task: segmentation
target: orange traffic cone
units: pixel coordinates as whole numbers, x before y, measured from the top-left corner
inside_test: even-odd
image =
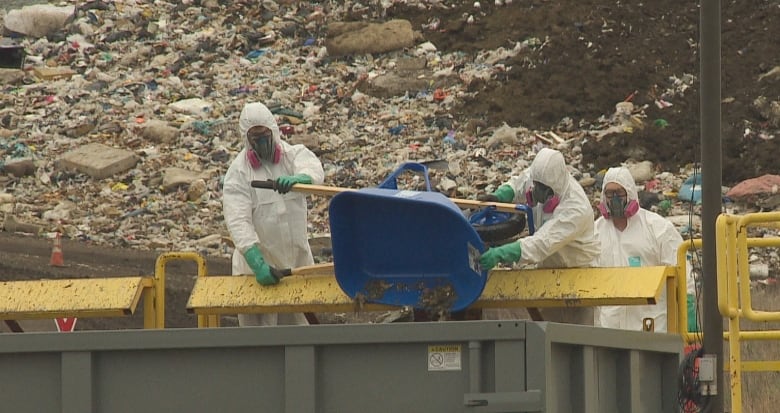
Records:
[[[60,267],[64,266],[64,262],[62,250],[61,245],[61,241],[60,234],[57,232],[54,242],[50,261],[50,265]]]

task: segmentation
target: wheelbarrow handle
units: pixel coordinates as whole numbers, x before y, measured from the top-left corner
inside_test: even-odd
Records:
[[[525,212],[526,216],[526,220],[530,235],[533,235],[535,231],[534,217],[533,210],[530,206],[523,204],[517,204],[515,207],[516,210]]]
[[[413,171],[421,173],[425,179],[426,189],[428,192],[432,191],[429,176],[428,167],[423,164],[415,162],[405,162],[394,171],[384,181],[379,184],[378,188],[387,189],[397,189],[397,177],[405,171]]]

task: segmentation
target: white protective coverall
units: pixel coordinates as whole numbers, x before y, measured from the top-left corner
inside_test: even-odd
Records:
[[[537,154],[530,167],[519,176],[513,176],[506,183],[513,188],[515,195],[514,203],[526,203],[526,192],[536,180],[552,188],[560,202],[551,213],[544,212],[541,203],[533,208],[534,212],[535,234],[519,239],[522,250],[520,264],[536,264],[540,268],[563,268],[592,266],[600,251],[598,243],[594,235],[593,218],[593,209],[587,195],[581,186],[568,171],[562,154],[554,149],[543,148]]]
[[[279,128],[273,115],[263,103],[251,103],[246,105],[239,118],[239,133],[244,142],[244,148],[232,162],[225,176],[223,191],[223,207],[224,217],[235,247],[232,259],[232,275],[254,274],[241,253],[257,242],[267,265],[280,269],[312,265],[314,261],[308,241],[307,226],[307,204],[304,194],[291,191],[283,195],[268,189],[258,189],[251,187],[251,180],[273,180],[284,175],[306,174],[310,176],[313,184],[321,184],[324,179],[323,167],[314,153],[302,145],[291,145],[281,140]],[[278,163],[263,161],[257,169],[252,168],[246,154],[250,146],[247,136],[247,131],[258,124],[270,128],[282,152]],[[239,315],[239,325],[308,324],[302,313],[284,313],[280,314],[253,314]]]
[[[600,251],[599,244],[594,233],[593,209],[588,197],[582,187],[568,171],[563,155],[557,150],[543,148],[536,155],[530,167],[518,176],[511,177],[505,184],[512,187],[515,193],[514,204],[527,203],[526,192],[532,185],[533,181],[538,181],[552,188],[558,199],[558,204],[552,212],[544,212],[542,203],[533,207],[535,230],[534,234],[520,239],[522,252],[519,264],[524,265],[536,264],[537,268],[566,268],[589,267],[594,265]],[[590,308],[548,308],[541,311],[545,321],[553,321],[586,324],[593,324],[593,313]],[[483,310],[483,319],[500,319],[527,318],[523,311],[519,312],[508,309],[499,309],[495,311]]]
[[[677,264],[677,249],[684,240],[671,222],[654,212],[640,208],[636,214],[628,218],[627,227],[622,231],[617,229],[610,218],[599,217],[596,222],[596,232],[602,247],[598,263],[599,267],[648,266],[672,266]],[[658,303],[654,305],[608,306],[597,307],[596,325],[606,327],[642,331],[644,318],[653,318],[655,332],[666,332],[667,326],[666,301],[666,291],[664,288]],[[634,180],[627,168],[610,168],[605,175],[603,183],[604,187],[611,182],[617,183],[626,190],[628,202],[632,200],[638,201],[638,195]],[[606,200],[602,189],[601,202],[606,204]]]

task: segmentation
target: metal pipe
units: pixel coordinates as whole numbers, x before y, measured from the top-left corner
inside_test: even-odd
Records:
[[[199,277],[206,276],[207,272],[207,268],[205,260],[200,254],[193,252],[167,252],[159,255],[155,264],[155,303],[157,314],[156,328],[164,328],[165,320],[165,282],[166,278],[165,269],[168,262],[175,261],[180,261],[193,260],[197,265]],[[198,322],[200,327],[201,321],[200,316]]]
[[[716,356],[716,372],[723,372],[723,361],[722,318],[718,310],[716,238],[716,220],[721,211],[722,156],[721,151],[721,59],[720,55],[721,39],[721,0],[702,0],[700,10],[700,120],[701,157],[702,161],[702,228],[703,250],[703,313],[704,352]],[[708,398],[708,411],[718,413],[723,412],[723,392],[718,392]]]

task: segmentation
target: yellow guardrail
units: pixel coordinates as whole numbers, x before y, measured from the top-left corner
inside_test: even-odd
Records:
[[[669,281],[667,284],[667,292],[668,296],[675,295],[675,302],[669,300],[667,310],[668,315],[676,314],[676,320],[673,321],[670,315],[668,325],[668,332],[678,331],[687,345],[702,341],[702,332],[688,332],[688,325],[687,298],[687,255],[690,250],[701,248],[702,244],[702,239],[693,239],[687,240],[678,248],[676,269],[674,282]],[[673,295],[671,292],[677,292]]]
[[[166,277],[165,270],[168,263],[174,261],[194,261],[197,265],[197,274],[199,278],[207,275],[207,267],[206,262],[203,256],[195,252],[167,252],[158,256],[155,265],[155,282],[157,291],[162,292],[155,297],[154,304],[160,308],[164,308],[165,283]],[[209,322],[218,323],[216,316],[198,316],[198,327],[209,325]],[[164,328],[164,311],[157,311],[157,324],[158,328]]]
[[[723,335],[728,342],[729,362],[725,368],[729,371],[732,413],[740,413],[742,409],[742,371],[759,372],[780,371],[780,360],[743,361],[741,355],[741,341],[780,340],[780,330],[741,331],[740,324],[741,319],[759,322],[780,321],[780,311],[756,311],[752,305],[748,248],[780,247],[780,237],[752,238],[748,236],[748,227],[776,227],[780,220],[780,212],[755,213],[738,216],[723,214],[716,220],[718,308],[721,314],[728,319],[728,332]]]

